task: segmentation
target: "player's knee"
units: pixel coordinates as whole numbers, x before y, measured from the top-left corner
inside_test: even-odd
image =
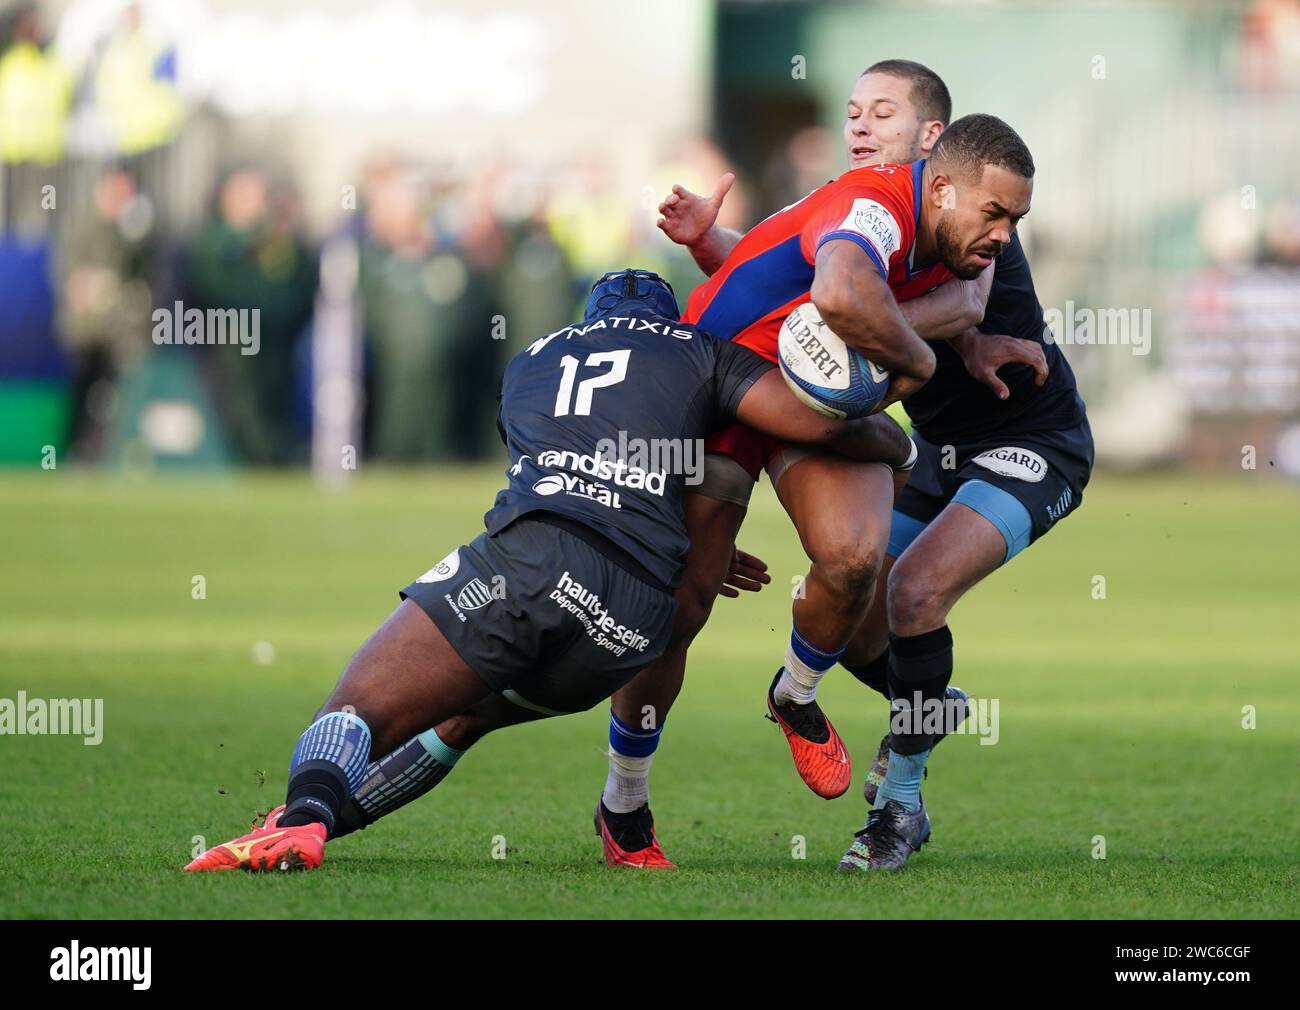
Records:
[[[949,607],[948,596],[943,587],[937,580],[922,572],[911,575],[907,570],[896,567],[888,581],[886,600],[890,630],[897,635],[912,635],[936,627],[945,621]]]
[[[447,746],[456,750],[465,751],[475,744],[495,727],[482,713],[471,711],[453,716],[439,724],[436,729],[438,739]]]
[[[883,556],[874,546],[860,543],[834,545],[827,549],[817,551],[813,561],[818,576],[839,599],[856,608],[863,606],[869,601],[876,581],[880,573]]]
[[[683,583],[676,594],[677,609],[671,632],[669,650],[682,650],[687,649],[708,621],[716,595],[712,588],[699,583],[687,581]]]

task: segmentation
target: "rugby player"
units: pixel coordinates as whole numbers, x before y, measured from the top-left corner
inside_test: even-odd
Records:
[[[953,142],[948,166],[940,155],[912,168],[880,164],[849,173],[768,219],[739,241],[708,282],[692,295],[687,317],[774,360],[776,334],[785,316],[801,303],[812,300],[835,331],[893,373],[888,399],[896,399],[917,388],[931,373],[935,354],[917,334],[954,337],[982,318],[988,282],[982,276],[998,243],[1028,200],[1029,179],[996,166],[975,186],[951,174],[968,161],[986,159],[977,145]],[[846,792],[852,775],[847,752],[815,701],[816,682],[839,656],[863,618],[886,548],[895,487],[889,471],[828,453],[809,453],[740,424],[708,440],[704,483],[687,495],[684,508],[691,547],[670,642],[659,662],[614,698],[609,729],[609,772],[595,818],[607,864],[671,867],[655,838],[648,798],[648,773],[668,709],[682,684],[687,646],[704,622],[734,557],[734,539],[758,473],[766,466],[812,561],[803,596],[795,602],[790,648],[769,692],[769,711],[785,732],[799,773],[818,794],[830,798]],[[997,131],[981,140],[995,158],[1021,143],[1010,128],[995,120]],[[467,726],[467,716],[444,728],[472,743],[505,712]],[[414,744],[389,762],[394,772],[422,755]],[[989,199],[1010,210],[993,219],[978,210]],[[955,274],[972,281],[925,294]],[[926,294],[899,309],[894,297]],[[374,797],[373,815],[384,813],[383,797]],[[853,502],[854,508],[825,508],[826,502]]]
[[[1093,448],[1085,411],[1068,362],[1046,335],[1043,313],[1018,236],[1012,227],[996,236],[996,265],[983,278],[992,284],[982,321],[947,340],[930,340],[937,366],[929,382],[902,401],[916,432],[919,460],[894,506],[884,561],[866,618],[839,659],[857,678],[895,703],[900,731],[883,738],[865,780],[864,795],[873,812],[840,863],[843,869],[900,868],[930,832],[919,789],[928,753],[940,737],[912,731],[907,709],[947,698],[946,731],[965,718],[964,693],[951,685],[952,641],[946,618],[960,596],[1078,508],[1092,468]],[[949,120],[951,104],[946,86],[932,70],[910,61],[890,60],[873,65],[859,77],[847,106],[844,139],[851,169],[922,159],[933,151]],[[677,187],[661,208],[665,233],[688,247],[706,274],[717,270],[741,237],[716,226],[714,219],[732,179],[725,176],[711,197],[700,197]],[[621,697],[635,694],[640,704],[670,703],[680,683],[661,676],[667,656],[613,697],[616,713]],[[759,589],[765,565],[741,552],[731,581],[742,589]],[[915,312],[936,293],[901,304],[904,312]],[[971,128],[996,132],[996,125],[979,116]],[[991,218],[1006,207],[987,204],[979,212]],[[1026,150],[1017,159],[1032,173]]]
[[[249,834],[203,852],[186,867],[189,871],[307,869],[321,865],[326,839],[340,835],[344,810],[356,812],[365,787],[388,798],[419,795],[445,776],[462,752],[436,729],[468,715],[498,724],[585,710],[605,699],[663,651],[674,618],[674,596],[688,547],[682,509],[686,471],[647,467],[606,446],[685,444],[734,419],[777,439],[820,445],[865,462],[886,475],[909,462],[913,447],[904,432],[885,414],[844,423],[820,416],[798,402],[771,363],[738,344],[719,341],[681,321],[672,289],[656,274],[629,270],[604,276],[592,290],[582,324],[541,337],[511,361],[503,377],[499,423],[512,460],[508,484],[485,517],[486,533],[453,551],[401,591],[402,602],[349,662],[337,685],[293,750],[286,800]],[[372,764],[371,753],[389,756]]]
[[[777,332],[787,313],[810,299],[834,332],[893,374],[888,399],[909,395],[930,375],[934,351],[920,336],[955,337],[983,317],[982,303],[972,312],[965,288],[936,287],[953,276],[976,282],[1008,239],[1030,199],[1032,163],[1014,130],[992,117],[974,117],[933,148],[933,156],[909,167],[890,164],[860,166],[763,221],[735,244],[710,279],[692,294],[685,317],[774,359]],[[892,500],[886,476],[848,460],[790,447],[741,427],[735,426],[709,441],[705,481],[688,496],[686,515],[692,548],[678,601],[673,637],[662,658],[614,697],[610,733],[610,768],[602,808],[651,823],[646,775],[667,711],[682,684],[687,646],[704,623],[734,555],[734,540],[757,476],[765,467],[813,565],[794,604],[790,645],[768,692],[768,711],[786,735],[798,774],[817,794],[830,799],[847,791],[852,774],[847,750],[815,701],[816,682],[841,656],[866,612],[887,546]],[[621,848],[627,853],[651,834],[632,825]],[[825,287],[854,279],[853,299],[840,299]],[[924,131],[939,133],[943,123],[929,116]],[[970,284],[983,301],[988,282]],[[671,228],[672,208],[664,205],[665,219]],[[654,724],[644,725],[645,712],[654,713]],[[925,294],[913,304],[895,301]]]

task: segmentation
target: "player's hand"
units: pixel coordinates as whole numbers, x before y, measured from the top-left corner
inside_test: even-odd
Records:
[[[868,416],[879,414],[894,403],[899,401],[910,395],[925,384],[926,380],[896,372],[891,375],[890,383],[884,397]]]
[[[767,564],[761,559],[737,548],[733,548],[733,555],[729,571],[720,589],[720,594],[730,598],[738,598],[739,591],[758,592],[765,585],[771,583],[771,576],[767,574]]]
[[[710,196],[706,197],[693,193],[679,185],[673,185],[671,194],[657,208],[662,216],[656,224],[675,243],[689,247],[701,241],[714,225],[718,216],[722,203],[735,181],[735,173],[727,172],[722,177]]]
[[[965,335],[955,346],[970,374],[991,389],[999,399],[1004,400],[1009,396],[1009,389],[996,373],[1006,364],[1024,364],[1034,368],[1036,385],[1041,387],[1047,379],[1049,370],[1042,345],[1034,341],[1003,335],[992,335],[975,332]]]

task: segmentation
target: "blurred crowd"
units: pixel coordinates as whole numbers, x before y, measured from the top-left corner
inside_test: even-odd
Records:
[[[362,343],[363,445],[367,458],[402,462],[483,457],[495,441],[495,389],[506,359],[536,337],[576,319],[589,284],[604,271],[630,264],[658,269],[676,282],[682,302],[699,278],[689,257],[677,252],[653,229],[653,215],[613,193],[595,162],[578,166],[546,192],[494,170],[469,181],[447,179],[393,157],[378,157],[365,167],[354,205],[342,207],[335,227],[317,241],[308,233],[293,183],[253,165],[236,166],[222,177],[205,218],[194,233],[170,240],[158,229],[153,200],[129,165],[110,164],[95,179],[89,205],[56,242],[56,334],[71,364],[72,449],[80,460],[99,459],[118,414],[121,381],[169,349],[154,346],[152,313],[179,300],[186,309],[259,310],[259,353],[247,356],[230,347],[189,347],[237,459],[251,464],[285,464],[305,459],[310,435],[313,332],[322,246],[341,245],[353,251],[356,267],[352,290],[357,340]]]
[[[80,461],[118,463],[134,454],[281,466],[309,460],[324,388],[339,390],[356,415],[344,426],[362,459],[402,462],[481,458],[495,451],[495,390],[504,361],[533,339],[577,318],[587,288],[604,271],[630,265],[657,270],[673,283],[682,306],[701,277],[689,256],[656,231],[656,206],[676,182],[705,193],[734,165],[709,138],[687,135],[652,152],[657,166],[629,174],[609,150],[587,149],[546,165],[486,157],[470,166],[447,150],[445,163],[379,149],[340,170],[338,202],[321,215],[320,191],[336,167],[315,172],[270,144],[249,154],[253,132],[209,108],[191,108],[177,87],[178,54],[138,3],[80,5],[87,25],[56,52],[37,6],[23,3],[0,9],[0,409],[0,462],[31,460],[31,445],[53,444]],[[1137,253],[1173,278],[1174,326],[1150,363],[1172,370],[1198,408],[1292,411],[1300,400],[1296,290],[1300,267],[1300,204],[1291,188],[1234,185],[1218,197],[1175,202],[1144,226]],[[726,198],[720,224],[741,229],[844,171],[839,131],[797,124],[820,113],[801,105],[740,156],[748,168]],[[1300,45],[1300,0],[1257,0],[1236,38],[1244,94],[1294,90]],[[226,346],[158,346],[157,313],[174,309],[257,311],[257,354]],[[1077,236],[1043,222],[1028,236],[1041,294],[1062,301],[1103,273],[1061,251]],[[325,301],[338,308],[353,352],[346,373],[324,380],[319,347]],[[1114,379],[1109,373],[1075,363],[1085,383]],[[755,97],[743,90],[731,115],[749,116]],[[1295,148],[1295,126],[1275,122],[1275,132]],[[1257,354],[1261,324],[1280,332]],[[1266,312],[1264,324],[1252,313],[1222,308],[1241,304]],[[1087,301],[1104,307],[1120,297],[1102,293]]]
[[[168,85],[172,56],[151,40],[136,8],[129,6],[118,29],[74,76],[46,46],[36,12],[25,8],[10,20],[0,65],[0,175],[4,182],[4,256],[45,245],[50,286],[49,338],[58,346],[68,405],[68,448],[80,462],[116,459],[141,426],[131,409],[174,388],[209,411],[200,423],[218,429],[222,455],[241,463],[278,466],[309,457],[314,393],[312,339],[317,313],[323,248],[346,248],[355,265],[348,292],[359,346],[360,449],[365,458],[401,462],[480,458],[494,450],[496,384],[507,357],[536,337],[575,319],[590,283],[604,271],[631,264],[659,270],[675,282],[682,303],[700,277],[688,257],[655,230],[655,205],[674,180],[709,186],[729,167],[711,141],[687,139],[668,152],[650,192],[620,190],[601,152],[590,152],[542,173],[488,163],[470,177],[387,154],[373,156],[342,193],[335,221],[309,230],[294,179],[269,158],[222,167],[198,227],[169,227],[173,148],[187,124]],[[186,310],[258,310],[259,346],[256,355],[221,346],[186,346],[183,359],[154,339],[155,312],[179,304]],[[75,155],[63,147],[78,122],[92,122],[107,141]],[[749,202],[742,183],[729,198],[723,221],[746,226]],[[41,193],[54,180],[61,197],[55,214],[41,213]],[[14,377],[13,361],[0,354],[0,381]],[[189,385],[174,375],[180,368],[195,372]],[[125,121],[113,110],[135,109]]]

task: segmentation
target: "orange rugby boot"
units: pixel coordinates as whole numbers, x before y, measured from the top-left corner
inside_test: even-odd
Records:
[[[320,823],[280,828],[277,823],[285,808],[281,804],[268,814],[262,826],[235,840],[210,848],[188,864],[184,870],[191,872],[242,869],[252,871],[283,871],[318,868],[322,863],[327,829]]]
[[[837,798],[846,792],[853,780],[850,757],[840,737],[815,701],[808,704],[777,703],[773,693],[783,670],[778,670],[769,689],[767,699],[770,719],[781,728],[786,737],[796,769],[807,786],[816,794],[826,799]]]
[[[594,817],[596,833],[601,837],[605,861],[611,867],[622,866],[645,869],[677,869],[666,856],[655,837],[653,819],[647,803],[627,814],[619,814],[607,810],[602,801],[598,801]],[[623,846],[635,846],[627,850]]]

